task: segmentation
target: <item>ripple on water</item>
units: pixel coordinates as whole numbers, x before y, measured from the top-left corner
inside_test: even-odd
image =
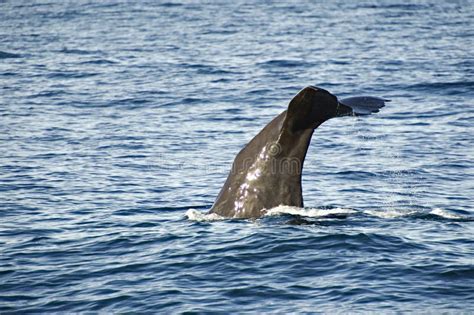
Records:
[[[400,3],[390,0],[379,3],[308,2],[304,4],[224,2],[59,2],[38,0],[31,2],[6,1],[0,4],[1,49],[0,54],[0,313],[155,313],[208,312],[277,313],[385,313],[474,313],[473,240],[472,106],[473,76],[471,3]],[[393,100],[379,114],[364,118],[346,117],[329,121],[316,130],[305,163],[303,186],[306,208],[276,207],[257,220],[226,219],[207,213],[224,182],[236,154],[265,124],[286,108],[291,97],[302,88],[313,83],[341,96],[374,95]]]

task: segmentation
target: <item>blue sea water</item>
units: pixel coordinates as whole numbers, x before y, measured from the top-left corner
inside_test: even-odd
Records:
[[[474,4],[470,1],[332,1],[197,1],[175,2],[153,1],[6,1],[0,3],[0,313],[87,312],[172,312],[318,312],[385,312],[474,313]],[[222,186],[236,153],[306,85],[318,85],[341,97],[372,94],[393,100],[379,114],[364,118],[349,117],[331,120],[316,130],[305,164],[303,179],[305,209],[279,207],[260,220],[219,220],[205,215]]]

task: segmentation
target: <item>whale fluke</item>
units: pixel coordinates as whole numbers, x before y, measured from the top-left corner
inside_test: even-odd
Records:
[[[346,98],[339,101],[336,96],[325,90],[314,86],[308,86],[299,92],[290,102],[287,109],[280,114],[267,125],[237,154],[227,179],[210,211],[225,217],[244,218],[259,218],[268,210],[280,205],[303,207],[301,178],[304,161],[314,130],[324,122],[334,117],[349,116],[362,116],[378,112],[385,104],[386,100],[382,98],[366,96]]]
[[[340,100],[339,103],[349,107],[352,109],[352,114],[356,116],[364,115],[368,115],[379,112],[380,109],[385,106],[385,102],[389,102],[390,100],[385,99],[377,97],[365,96],[359,96],[357,97],[351,97]]]

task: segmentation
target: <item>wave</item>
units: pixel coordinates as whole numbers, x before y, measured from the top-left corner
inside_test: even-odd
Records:
[[[103,54],[103,52],[98,50],[94,50],[76,49],[72,49],[65,47],[63,47],[59,52],[67,54],[87,55],[94,54]]]
[[[360,211],[347,208],[301,208],[297,207],[280,205],[265,211],[264,217],[275,217],[288,215],[309,218],[347,218],[348,216],[363,215],[385,219],[392,219],[408,217],[424,219],[440,219],[455,220],[470,221],[474,219],[467,216],[461,215],[451,211],[439,208],[435,208],[428,212],[417,210],[364,210]],[[206,221],[219,221],[228,219],[217,214],[213,213],[202,212],[192,208],[187,211],[185,215],[189,220],[201,222]]]
[[[114,64],[118,63],[118,62],[110,60],[104,59],[93,59],[95,60],[90,60],[78,63],[82,65],[86,65],[90,64],[93,65],[97,65],[106,64],[106,65],[110,64]]]
[[[21,56],[21,55],[13,53],[3,52],[5,51],[0,51],[0,59],[13,58],[20,58]]]
[[[456,214],[453,212],[441,209],[442,208],[436,208],[431,211],[430,212],[429,214],[437,216],[442,218],[449,219],[460,220],[464,219],[469,220],[469,218],[465,216],[463,216]]]
[[[408,86],[404,89],[418,92],[439,93],[445,95],[450,95],[471,94],[474,86],[474,81],[468,81],[464,80],[462,81],[440,82],[424,82],[411,85]]]
[[[295,215],[300,216],[311,218],[320,218],[336,216],[346,216],[357,213],[357,211],[351,209],[339,208],[328,209],[306,208],[302,208],[289,206],[285,206],[281,205],[281,206],[276,207],[266,211],[265,216]]]
[[[266,68],[282,68],[311,67],[315,65],[315,64],[305,61],[301,60],[279,59],[273,59],[257,63],[257,66],[260,66]]]
[[[214,213],[204,213],[195,209],[191,208],[190,210],[189,208],[185,215],[189,220],[194,221],[201,222],[214,221],[218,221],[225,220],[226,218]]]

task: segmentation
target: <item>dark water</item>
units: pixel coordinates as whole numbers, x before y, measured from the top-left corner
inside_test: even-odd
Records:
[[[385,312],[389,311],[442,312],[474,312],[474,136],[474,5],[466,0],[449,3],[417,1],[407,5],[403,1],[336,2],[255,3],[238,1],[200,2],[24,1],[0,1],[0,312],[182,312],[186,311],[223,312]],[[249,139],[286,106],[289,99],[306,85],[318,85],[342,97],[360,94],[388,97],[393,101],[379,114],[364,119],[344,118],[328,122],[315,133],[305,166],[303,185],[306,209],[275,209],[274,214],[257,221],[215,220],[205,215],[222,185],[236,153]]]

